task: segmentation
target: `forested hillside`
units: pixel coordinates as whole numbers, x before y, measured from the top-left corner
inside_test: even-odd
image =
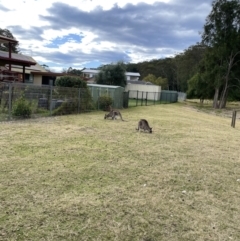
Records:
[[[188,80],[197,73],[199,64],[203,58],[205,50],[205,47],[199,44],[196,45],[192,46],[187,49],[182,53],[178,54],[171,58],[159,59],[155,59],[150,61],[146,61],[138,63],[128,63],[126,66],[126,70],[130,72],[139,72],[141,76],[141,80],[144,80],[150,73],[157,77],[166,78],[168,81],[168,90],[174,90],[186,92],[188,87],[187,86]]]

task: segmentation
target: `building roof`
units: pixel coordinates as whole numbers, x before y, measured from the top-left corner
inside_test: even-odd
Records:
[[[155,85],[153,84],[150,82],[149,82],[138,80],[133,81],[135,80],[127,80],[127,84],[131,84],[144,85]]]
[[[84,73],[94,74],[98,74],[100,71],[101,70],[94,69],[85,69],[81,71]],[[125,75],[128,76],[135,76],[140,77],[140,74],[139,73],[131,72],[126,72]]]
[[[63,73],[59,73],[47,71],[46,72],[44,71],[31,71],[31,74],[39,75],[44,76],[64,76],[67,74]]]
[[[101,71],[100,70],[86,69],[82,70],[83,73],[88,73],[97,74]]]
[[[63,73],[57,72],[52,72],[47,70],[42,66],[37,63],[36,64],[36,65],[27,66],[25,69],[26,73],[35,74],[33,75],[50,76],[65,76],[80,77],[75,75]],[[12,65],[12,69],[17,70],[15,69],[19,70],[18,69],[22,70],[22,66],[16,65]]]
[[[11,54],[11,58],[9,58],[9,53],[4,51],[0,51],[0,61],[1,65],[9,64],[13,64],[23,66],[27,66],[36,65],[36,62],[32,57],[20,54],[12,53]]]
[[[132,72],[126,72],[125,74],[128,76],[135,76],[140,77],[140,73]]]
[[[37,65],[26,66],[25,70],[33,71],[37,71],[48,72],[46,69],[37,63],[35,64]],[[16,65],[12,65],[12,68],[18,69],[22,69],[22,66]]]
[[[0,43],[18,43],[18,41],[14,39],[6,37],[7,36],[0,35]]]
[[[92,87],[105,88],[113,89],[118,88],[124,88],[120,86],[107,85],[93,84],[89,84],[91,83],[87,84],[89,87]]]

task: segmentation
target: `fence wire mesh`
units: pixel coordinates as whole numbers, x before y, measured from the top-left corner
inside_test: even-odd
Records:
[[[0,83],[0,121],[5,120],[9,120],[14,118],[35,117],[54,115],[59,115],[79,113],[89,111],[94,109],[94,104],[92,100],[91,95],[88,89],[83,89],[71,88],[52,86],[42,86],[22,84],[10,83]]]
[[[174,91],[166,91],[156,92],[136,91],[130,90],[129,93],[128,97],[129,97],[128,105],[129,107],[138,106],[148,106],[152,105],[170,103],[174,103],[178,101],[178,92]]]
[[[113,99],[113,108],[126,108],[136,106],[147,106],[166,103],[173,103],[180,100],[183,101],[187,98],[185,93],[179,93],[175,91],[167,91],[155,92],[137,91],[119,92],[112,90],[102,90],[90,88],[83,89],[52,86],[44,86],[14,83],[6,83],[0,82],[0,121],[2,121],[20,118],[33,118],[57,115],[74,114],[95,110],[99,110],[99,97],[107,95]]]

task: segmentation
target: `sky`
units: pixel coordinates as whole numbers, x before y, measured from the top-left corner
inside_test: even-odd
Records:
[[[19,48],[22,54],[30,55],[40,64],[48,65],[51,71],[60,72],[71,67],[76,69],[89,68],[95,68],[105,64],[115,63],[121,61],[128,63],[135,63],[174,56],[200,41],[201,41],[201,33],[207,17],[211,10],[212,0],[99,0],[0,0],[0,28],[10,30],[13,35],[19,42]]]

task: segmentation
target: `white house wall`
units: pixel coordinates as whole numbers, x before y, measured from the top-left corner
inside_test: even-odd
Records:
[[[160,99],[161,91],[161,86],[151,85],[130,84],[127,84],[126,88],[125,86],[125,91],[129,91],[129,98],[131,99],[138,98],[142,98],[150,100],[158,100]]]
[[[138,81],[139,79],[139,77],[135,76],[130,76],[130,80],[133,81]]]

